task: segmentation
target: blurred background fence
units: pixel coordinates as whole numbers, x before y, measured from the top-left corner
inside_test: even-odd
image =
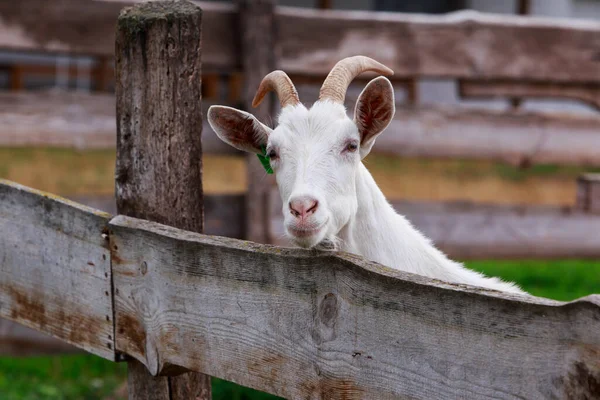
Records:
[[[397,115],[389,128],[378,140],[367,164],[395,207],[445,251],[457,259],[600,258],[598,182],[592,174],[575,182],[581,173],[600,169],[600,22],[567,17],[600,17],[600,2],[572,0],[542,1],[345,1],[264,1],[249,14],[242,12],[255,2],[195,2],[203,8],[203,107],[220,103],[246,109],[263,74],[275,68],[284,69],[296,84],[302,101],[309,104],[316,100],[320,84],[333,65],[342,58],[360,53],[374,58],[395,70],[392,81],[396,89]],[[116,136],[114,64],[115,21],[120,10],[134,1],[110,0],[25,0],[0,3],[0,88],[0,148],[1,176],[58,193],[114,214],[113,173]],[[219,141],[206,123],[202,129],[206,187],[205,206],[207,233],[284,245],[279,198],[273,187],[273,178],[265,175],[253,158],[247,158]],[[67,350],[31,333],[19,332],[18,351],[14,345],[15,328],[2,324],[0,342],[2,354],[21,354],[27,340],[36,352]],[[370,77],[366,74],[352,84],[347,97],[348,110]],[[256,114],[272,125],[278,105],[272,99]]]
[[[267,1],[260,11],[267,17],[260,29],[267,32],[258,40],[244,30],[244,19],[255,20],[230,4],[200,3],[205,13],[203,90],[207,104],[216,103],[250,109],[248,103],[264,72],[278,67],[287,71],[298,86],[303,102],[315,101],[320,83],[337,60],[356,53],[370,56],[395,69],[392,79],[398,90],[398,110],[394,121],[375,146],[373,154],[392,157],[449,158],[489,160],[527,168],[547,164],[581,167],[600,167],[600,118],[596,112],[600,107],[600,80],[597,44],[600,39],[600,24],[575,20],[557,20],[461,12],[437,16],[275,7]],[[2,68],[7,70],[12,91],[1,94],[0,144],[10,146],[51,146],[83,149],[114,148],[115,134],[114,96],[106,92],[113,88],[114,20],[120,9],[131,2],[62,0],[41,6],[43,2],[31,0],[1,6],[0,46],[20,53],[57,53],[56,65],[23,64],[18,57]],[[424,204],[408,198],[395,200],[393,204],[450,255],[458,258],[596,257],[600,251],[600,240],[592,234],[600,217],[582,214],[585,210],[551,204],[539,209],[531,206],[506,207],[461,200],[460,204]],[[216,198],[207,212],[208,232],[262,242],[283,243],[278,200],[271,190],[273,180],[258,169],[250,169],[247,179],[248,194]],[[505,98],[511,102],[506,109],[443,104],[424,104],[419,98],[418,81],[426,79],[453,80],[460,98]],[[566,111],[533,111],[522,106],[523,98],[568,99],[588,106],[590,112]],[[29,80],[38,73],[68,85],[84,80],[96,91],[48,91],[41,93],[27,90]],[[241,156],[235,150],[219,141],[206,123],[203,128],[204,153],[222,156]],[[357,80],[346,100],[349,110],[368,77]],[[110,212],[114,207],[111,197],[103,199],[88,199]],[[269,119],[277,108],[272,101],[260,114]],[[478,240],[473,241],[472,231],[479,231]],[[575,192],[570,203],[575,206]]]

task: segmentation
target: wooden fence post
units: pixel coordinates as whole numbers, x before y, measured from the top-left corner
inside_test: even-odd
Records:
[[[186,1],[144,3],[125,10],[119,16],[116,40],[117,147],[116,180],[117,209],[119,214],[155,221],[190,231],[203,232],[203,206],[201,148],[202,115],[201,110],[201,9]],[[199,373],[186,373],[175,376],[152,377],[143,365],[132,359],[128,364],[129,399],[211,399],[210,377]]]
[[[577,208],[588,213],[600,214],[600,174],[585,174],[577,179]]]
[[[274,30],[275,22],[274,12],[275,0],[238,0],[241,32],[241,45],[242,61],[245,81],[243,98],[246,110],[251,110],[251,104],[255,93],[263,77],[276,68],[274,47],[275,43],[275,34]],[[246,200],[246,238],[259,243],[271,243],[269,194],[270,186],[268,177],[254,154],[247,157],[248,190]],[[269,95],[257,109],[251,112],[264,123],[268,124],[274,112],[273,97]]]

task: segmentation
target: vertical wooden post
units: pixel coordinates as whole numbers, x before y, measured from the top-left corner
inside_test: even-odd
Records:
[[[585,212],[596,214],[600,214],[600,174],[585,174],[579,178],[577,182],[577,208]]]
[[[10,87],[11,91],[18,91],[23,90],[24,86],[24,83],[22,67],[18,65],[14,65],[11,69],[10,78],[9,76],[10,82]]]
[[[250,110],[253,97],[263,77],[274,69],[276,65],[274,48],[275,44],[275,20],[274,16],[275,0],[238,0],[241,32],[241,44],[242,60],[245,83],[243,98],[246,110]],[[254,154],[250,155],[247,160],[248,176],[248,191],[246,199],[246,221],[247,239],[257,242],[264,243],[271,243],[269,194],[270,186],[268,177]],[[273,116],[274,106],[272,96],[268,96],[258,108],[251,112],[264,123],[268,123]]]
[[[517,14],[520,15],[529,15],[531,9],[530,5],[531,5],[529,0],[517,0]],[[514,97],[510,99],[510,101],[512,109],[517,110],[521,107],[524,98]]]
[[[529,15],[530,13],[531,7],[530,0],[518,0],[517,3],[517,14],[522,15]]]
[[[95,74],[93,75],[96,80],[96,90],[99,91],[104,92],[108,91],[109,85],[112,78],[112,72],[110,66],[110,58],[106,56],[100,56],[97,61],[97,65],[94,69]]]
[[[117,213],[154,221],[191,231],[203,232],[203,207],[201,145],[202,114],[201,109],[201,9],[186,1],[176,2],[155,2],[143,3],[123,11],[119,17],[116,38],[117,151],[116,174]],[[128,362],[129,399],[211,399],[210,377],[202,374],[188,373],[176,376],[152,377],[143,365],[134,360]]]

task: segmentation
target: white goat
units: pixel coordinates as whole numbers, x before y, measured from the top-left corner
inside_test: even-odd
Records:
[[[338,62],[323,83],[318,101],[309,109],[300,103],[296,89],[287,75],[281,71],[274,71],[263,79],[252,104],[256,107],[270,90],[278,94],[282,108],[276,129],[270,129],[248,113],[224,106],[212,106],[208,113],[209,123],[220,138],[237,149],[253,153],[261,153],[265,149],[275,174],[283,205],[283,211],[286,234],[300,247],[334,248],[360,255],[370,260],[398,269],[449,282],[462,283],[508,292],[523,293],[517,286],[494,278],[488,278],[449,259],[403,217],[397,213],[387,201],[361,160],[369,153],[377,136],[388,126],[395,112],[394,93],[390,81],[382,75],[370,81],[358,98],[353,121],[348,117],[343,103],[349,83],[362,72],[371,71],[386,75],[393,74],[392,70],[366,56],[354,56]]]

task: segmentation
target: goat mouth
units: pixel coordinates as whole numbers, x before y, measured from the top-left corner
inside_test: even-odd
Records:
[[[312,236],[319,232],[322,228],[323,227],[317,227],[319,228],[308,229],[304,229],[288,228],[288,230],[292,236],[299,238],[304,238]]]
[[[328,221],[327,219],[324,223],[316,227],[312,228],[302,228],[288,227],[288,231],[293,237],[298,238],[306,238],[311,237],[319,233],[327,225]]]

